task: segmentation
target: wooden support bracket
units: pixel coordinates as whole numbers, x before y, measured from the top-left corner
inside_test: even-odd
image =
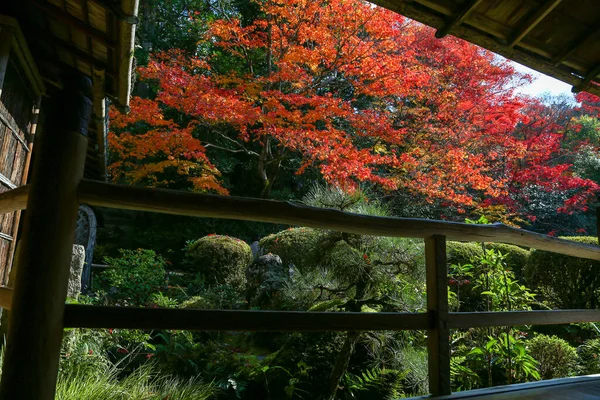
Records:
[[[446,36],[455,27],[459,25],[468,17],[470,13],[474,10],[481,4],[483,0],[471,0],[463,9],[450,20],[441,28],[437,30],[435,34],[436,38],[442,38]]]
[[[7,310],[10,310],[12,306],[12,301],[13,291],[11,288],[5,287],[0,287],[0,307]]]
[[[547,0],[545,4],[526,20],[526,21],[514,34],[508,43],[508,47],[511,48],[515,46],[518,43],[530,32],[546,17],[563,1],[561,0]]]
[[[0,214],[4,214],[18,210],[22,210],[26,208],[29,191],[30,188],[28,184],[27,186],[23,186],[4,192],[0,194]]]

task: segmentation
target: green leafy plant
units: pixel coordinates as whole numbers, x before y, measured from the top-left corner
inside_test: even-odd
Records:
[[[600,373],[600,339],[592,339],[585,342],[577,348],[577,352],[579,357],[579,365],[580,373],[585,375],[596,374]]]
[[[105,262],[112,267],[103,273],[101,279],[102,285],[106,288],[107,296],[112,302],[133,305],[145,305],[151,301],[154,294],[159,292],[165,286],[166,269],[165,271],[166,262],[161,256],[157,255],[154,251],[145,249],[129,250],[119,249],[120,257],[116,258],[106,257]]]

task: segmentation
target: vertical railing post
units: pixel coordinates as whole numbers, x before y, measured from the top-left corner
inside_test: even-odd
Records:
[[[26,210],[15,280],[13,302],[9,320],[8,335],[0,388],[0,400],[50,400],[54,398],[63,329],[63,320],[69,272],[78,206],[77,188],[83,174],[87,145],[86,135],[91,112],[90,83],[88,78],[75,73],[63,80],[63,89],[51,99],[43,132],[38,135],[34,157],[30,192]]]
[[[431,318],[431,326],[427,333],[429,385],[430,393],[434,396],[442,396],[451,394],[450,369],[450,356],[449,329],[447,328],[448,308],[446,249],[446,240],[445,236],[434,235],[425,239],[426,269],[427,308]]]

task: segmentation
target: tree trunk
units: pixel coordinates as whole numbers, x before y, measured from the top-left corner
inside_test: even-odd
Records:
[[[334,400],[341,380],[348,368],[349,362],[355,348],[355,346],[359,339],[361,334],[362,333],[354,331],[347,333],[342,350],[341,351],[336,358],[330,379],[330,387],[325,399],[330,400]]]

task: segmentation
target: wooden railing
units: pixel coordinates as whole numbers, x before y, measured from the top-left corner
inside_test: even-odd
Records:
[[[342,313],[263,311],[192,310],[72,305],[65,305],[64,327],[96,328],[267,331],[357,331],[380,330],[426,330],[428,338],[429,388],[434,397],[451,393],[449,330],[476,327],[563,324],[600,321],[600,310],[570,310],[455,313],[448,310],[446,240],[509,243],[587,259],[600,260],[600,247],[583,244],[513,228],[501,224],[478,225],[419,219],[373,217],[305,206],[286,202],[190,193],[168,190],[131,187],[86,180],[80,183],[78,190],[79,201],[88,205],[173,214],[289,224],[366,235],[425,238],[426,261],[427,313]],[[25,208],[29,189],[25,187],[0,194],[0,213]],[[11,297],[10,288],[0,288],[0,305],[9,308]]]

